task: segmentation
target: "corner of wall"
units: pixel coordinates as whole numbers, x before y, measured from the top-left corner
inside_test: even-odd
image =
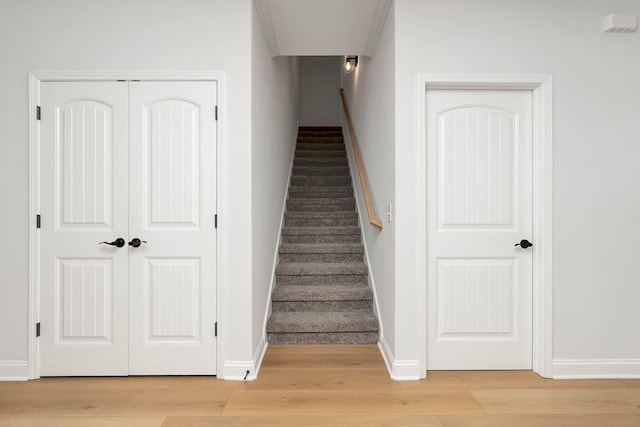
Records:
[[[263,359],[268,345],[264,335],[257,346],[254,354],[252,360],[244,361],[238,361],[228,360],[224,362],[223,369],[223,375],[219,375],[219,378],[226,380],[239,381],[251,381],[256,380]]]
[[[379,345],[378,345],[390,375],[393,380],[400,381],[415,381],[421,379],[421,372],[418,360],[396,360],[383,334],[380,339]]]

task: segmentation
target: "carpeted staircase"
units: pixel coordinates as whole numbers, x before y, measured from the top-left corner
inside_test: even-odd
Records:
[[[364,253],[341,127],[301,127],[299,131],[289,192],[278,265],[276,269],[276,285],[272,295],[272,313],[267,325],[268,342],[272,344],[363,344],[376,343],[378,339],[378,322],[374,315],[372,292],[368,285],[368,268],[364,262]]]

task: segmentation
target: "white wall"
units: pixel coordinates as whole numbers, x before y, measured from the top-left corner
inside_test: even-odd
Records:
[[[395,129],[395,72],[394,15],[392,7],[388,15],[377,47],[372,58],[361,56],[357,67],[352,73],[343,75],[344,91],[367,177],[370,191],[376,214],[383,223],[383,230],[379,231],[370,225],[363,196],[354,162],[350,156],[352,172],[356,181],[356,191],[364,239],[369,259],[370,276],[374,285],[379,309],[379,316],[383,333],[383,346],[392,352],[392,359],[398,333],[394,319],[396,314],[394,272],[395,262],[395,222],[389,222],[387,217],[388,205],[395,206],[395,153],[394,149]],[[348,136],[346,125],[344,132]],[[346,141],[349,149],[350,141]]]
[[[278,249],[284,205],[288,187],[288,180],[296,138],[298,117],[298,60],[294,57],[271,57],[261,29],[257,14],[254,8],[252,23],[252,111],[251,119],[252,139],[251,167],[252,171],[252,253],[253,285],[251,298],[252,302],[252,340],[253,352],[258,356],[264,345],[265,333],[265,322],[270,301],[270,292]]]
[[[226,109],[220,113],[225,126],[228,144],[229,174],[225,179],[231,186],[226,205],[218,208],[229,213],[219,219],[228,239],[225,282],[232,284],[223,302],[230,317],[221,324],[226,339],[227,359],[246,360],[252,357],[251,322],[251,306],[245,303],[252,291],[251,254],[251,128],[250,124],[251,80],[251,0],[189,0],[177,2],[172,0],[112,0],[108,2],[25,0],[1,0],[0,6],[0,234],[9,244],[0,245],[0,360],[27,360],[27,338],[32,331],[27,331],[28,285],[28,219],[31,214],[28,210],[28,71],[77,70],[163,71],[168,70],[205,71],[224,71],[226,75]]]
[[[404,332],[397,346],[398,357],[417,355],[415,326],[418,319],[413,302],[416,296],[415,264],[425,261],[414,258],[416,211],[415,141],[417,137],[417,97],[415,80],[417,73],[521,73],[552,74],[554,79],[554,306],[553,314],[554,360],[632,360],[631,370],[640,375],[640,341],[638,337],[640,289],[635,242],[640,241],[640,198],[638,194],[640,147],[640,33],[620,34],[602,33],[602,18],[612,12],[640,15],[640,3],[636,0],[531,1],[527,0],[396,0],[396,248],[396,308],[396,329]]]
[[[299,58],[300,110],[299,114],[301,126],[336,126],[340,124],[340,115],[338,90],[340,86],[340,79],[342,58],[333,56],[308,56]]]

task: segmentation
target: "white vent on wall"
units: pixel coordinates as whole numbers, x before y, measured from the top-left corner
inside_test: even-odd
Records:
[[[611,14],[604,18],[603,25],[603,31],[608,32],[633,32],[637,30],[637,17],[633,15]]]

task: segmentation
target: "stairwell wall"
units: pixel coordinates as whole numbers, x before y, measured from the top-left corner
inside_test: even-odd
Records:
[[[300,99],[299,108],[300,126],[338,126],[340,122],[340,102],[337,90],[339,89],[340,81],[341,57],[333,56],[304,56],[299,58],[299,68],[300,74],[299,81]]]
[[[252,188],[251,192],[252,274],[252,289],[250,294],[246,295],[247,302],[251,300],[251,330],[253,365],[249,378],[255,377],[263,353],[266,347],[265,322],[269,311],[271,290],[278,250],[284,205],[287,195],[288,181],[297,133],[298,117],[298,59],[294,57],[271,57],[260,24],[256,10],[254,5],[252,19],[251,71],[251,176]]]
[[[355,181],[354,189],[356,193],[364,242],[370,263],[370,274],[377,300],[382,333],[381,338],[381,347],[392,376],[398,377],[395,353],[397,334],[395,318],[397,314],[394,278],[395,274],[396,256],[395,248],[397,244],[395,226],[386,214],[389,208],[395,206],[395,179],[396,171],[394,143],[395,133],[395,71],[394,14],[392,6],[386,19],[379,43],[373,57],[360,56],[358,66],[352,73],[343,75],[344,92],[364,165],[368,182],[376,213],[383,223],[383,230],[379,231],[370,225],[363,195],[351,153],[350,162]],[[350,143],[345,123],[344,128],[347,147],[350,152]]]

